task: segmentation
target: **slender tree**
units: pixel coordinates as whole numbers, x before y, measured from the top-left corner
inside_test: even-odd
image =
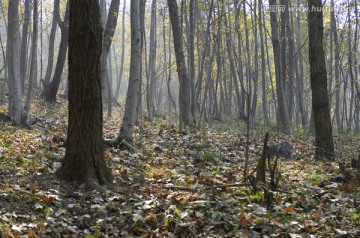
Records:
[[[30,66],[29,83],[26,104],[24,109],[27,114],[30,110],[30,108],[32,101],[33,95],[33,91],[35,84],[37,80],[37,60],[38,52],[37,54],[38,48],[38,18],[39,14],[38,7],[39,3],[38,0],[34,0],[33,5],[33,29],[32,36],[31,57]]]
[[[49,85],[53,68],[54,54],[54,48],[55,38],[57,26],[57,21],[56,12],[59,12],[60,4],[60,0],[54,0],[54,6],[53,15],[52,24],[50,32],[49,43],[48,58],[48,62],[45,75],[45,78],[43,82],[43,86],[48,85]]]
[[[48,84],[45,84],[42,92],[41,97],[47,102],[53,103],[56,102],[56,98],[60,84],[63,71],[65,64],[68,45],[69,31],[69,4],[67,3],[66,11],[65,13],[64,20],[61,21],[60,12],[55,12],[58,25],[60,28],[61,33],[61,37],[58,56],[52,81]]]
[[[333,43],[335,46],[335,50],[334,54],[335,54],[334,60],[335,66],[334,72],[335,86],[334,91],[335,89],[335,117],[338,131],[343,131],[343,125],[341,122],[340,107],[340,60],[340,48],[337,30],[337,27],[335,15],[335,11],[331,11],[330,16],[331,14],[331,28]],[[332,9],[335,9],[335,5],[334,0],[331,0],[331,5]]]
[[[156,16],[156,0],[152,0],[151,13],[150,34],[150,42],[149,63],[149,72],[147,80],[147,98],[146,98],[148,114],[149,119],[152,120],[156,113],[155,101],[156,79],[156,58],[157,50],[156,52],[157,44],[157,38],[156,34],[157,30],[156,29],[157,25]]]
[[[274,59],[276,79],[276,88],[278,105],[277,114],[277,119],[279,127],[281,131],[288,134],[291,133],[290,118],[289,120],[288,110],[286,104],[285,96],[284,91],[284,76],[285,78],[283,67],[286,67],[281,60],[281,55],[282,49],[281,51],[280,41],[278,33],[279,27],[278,28],[277,12],[273,10],[270,14],[271,26],[272,40],[274,55]],[[269,6],[276,6],[276,0],[269,0]]]
[[[7,49],[7,58],[8,74],[9,96],[9,101],[8,108],[10,117],[16,124],[20,125],[25,123],[26,119],[23,103],[22,94],[22,88],[20,76],[20,71],[19,64],[20,60],[19,49],[19,0],[13,0],[9,1],[8,10],[8,26]]]
[[[102,48],[101,63],[101,74],[103,93],[104,101],[108,101],[108,116],[111,117],[112,98],[112,94],[110,78],[107,75],[107,60],[111,47],[113,37],[114,37],[119,11],[120,0],[112,0],[111,2],[107,19],[104,32]]]
[[[24,92],[25,88],[25,83],[27,76],[27,71],[28,41],[29,29],[31,13],[30,8],[30,0],[25,0],[24,3],[24,13],[23,18],[22,35],[21,39],[20,58],[20,76],[22,84],[22,89]]]
[[[128,141],[132,141],[134,125],[136,117],[137,103],[138,103],[140,91],[139,90],[140,81],[141,59],[141,38],[140,15],[140,6],[139,1],[131,1],[131,8],[130,6],[131,14],[131,50],[130,73],[129,82],[126,100],[124,113],[123,120],[119,135],[117,139],[118,143],[124,140]]]
[[[121,46],[121,53],[120,68],[118,77],[119,81],[118,80],[115,92],[115,99],[116,101],[119,97],[120,91],[120,87],[123,80],[122,80],[124,68],[125,47],[125,24],[126,6],[126,1],[123,2],[122,21],[122,30],[121,37],[122,41]]]
[[[261,57],[261,73],[262,93],[262,101],[263,113],[266,125],[266,126],[270,126],[270,121],[268,113],[267,100],[267,88],[266,81],[267,83],[266,72],[266,61],[265,54],[264,37],[266,37],[267,36],[263,34],[263,28],[264,28],[263,24],[259,24],[260,47]],[[263,23],[262,22],[262,18],[263,12],[262,8],[263,8],[262,0],[259,0],[258,5],[258,12],[259,22]]]
[[[68,134],[65,158],[57,174],[60,179],[68,181],[76,181],[80,183],[85,183],[89,189],[101,189],[100,185],[110,184],[112,181],[111,173],[104,160],[103,129],[102,103],[101,92],[101,68],[100,61],[102,45],[102,28],[100,20],[100,13],[98,0],[70,0],[69,52],[69,115]]]
[[[180,82],[179,105],[180,103],[180,122],[187,126],[192,126],[195,121],[194,116],[191,112],[191,86],[187,71],[184,57],[183,48],[181,37],[181,30],[178,12],[177,0],[168,0],[169,12],[172,27],[174,46],[176,60],[177,70]]]
[[[330,159],[334,157],[334,151],[332,131],[329,102],[327,88],[327,76],[325,60],[325,56],[323,48],[323,11],[317,9],[322,9],[322,0],[308,0],[309,9],[316,9],[308,13],[309,46],[310,75],[312,94],[312,107],[315,125],[315,134],[316,156],[318,158],[326,158]]]

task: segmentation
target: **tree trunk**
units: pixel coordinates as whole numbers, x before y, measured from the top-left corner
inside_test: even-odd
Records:
[[[274,56],[275,71],[276,77],[276,90],[277,94],[278,108],[277,119],[280,130],[286,134],[291,134],[291,129],[290,122],[285,99],[284,90],[284,79],[285,75],[283,75],[283,69],[281,69],[287,65],[282,65],[280,52],[281,50],[279,38],[278,33],[278,26],[277,13],[273,10],[270,14],[271,24],[272,40]],[[276,5],[276,0],[269,0],[269,5]]]
[[[360,17],[359,15],[358,6],[355,4],[354,8],[355,16],[357,16],[355,19],[355,38],[354,42],[353,51],[355,53],[354,60],[353,65],[354,63],[354,73],[355,77],[359,75],[360,68],[356,67],[357,64],[358,66],[358,59],[360,59],[359,50],[359,33],[358,35],[360,23],[359,22]],[[354,112],[354,116],[355,132],[359,133],[360,131],[360,96],[359,81],[354,80],[353,85],[354,83],[355,96],[354,94],[355,99]]]
[[[335,13],[334,11],[331,11],[331,29],[335,46],[335,70],[334,68],[335,74],[335,78],[334,76],[335,82],[335,89],[334,87],[335,93],[335,117],[338,131],[343,131],[343,126],[341,122],[340,107],[340,47],[337,32],[336,22]],[[335,7],[334,0],[331,0],[331,6],[334,10]]]
[[[189,18],[190,24],[189,31],[190,29],[189,36],[189,48],[190,52],[189,53],[189,70],[191,89],[191,113],[195,116],[196,105],[195,86],[195,36],[197,15],[198,7],[197,9],[198,1],[199,0],[190,0],[190,10],[189,14],[190,14]]]
[[[117,100],[119,97],[120,92],[120,88],[122,81],[124,64],[125,48],[125,23],[126,5],[126,1],[124,1],[123,4],[122,21],[122,35],[121,40],[122,38],[121,53],[121,60],[120,65],[119,80],[117,83],[117,87],[115,93],[115,99]]]
[[[288,74],[287,81],[286,79],[284,83],[287,87],[287,95],[286,100],[288,104],[288,112],[290,123],[292,122],[293,115],[295,111],[294,98],[294,81],[295,72],[294,72],[296,56],[295,51],[295,47],[293,30],[292,26],[290,22],[289,3],[289,1],[284,1],[285,7],[285,12],[284,16],[286,32],[287,42],[288,46],[287,53],[288,62],[287,60],[288,71],[287,69]]]
[[[262,101],[263,113],[266,126],[269,127],[270,125],[270,121],[268,111],[267,103],[267,99],[266,70],[265,47],[264,46],[264,37],[266,37],[267,36],[263,34],[263,29],[264,25],[263,24],[259,24],[260,43],[261,61],[261,72],[262,92]],[[259,0],[258,7],[258,14],[259,22],[263,23],[262,18],[263,13],[262,10],[262,0]]]
[[[210,33],[211,21],[214,8],[214,0],[211,0],[209,8],[209,12],[207,18],[206,30],[204,34],[204,49],[199,60],[200,61],[199,65],[198,72],[197,80],[195,89],[196,91],[196,99],[195,97],[196,102],[194,102],[198,105],[199,111],[200,109],[200,102],[201,92],[203,88],[203,78],[204,70],[205,58],[210,55]]]
[[[52,26],[51,28],[49,42],[48,59],[48,63],[45,75],[45,78],[43,82],[43,87],[45,87],[45,85],[49,85],[52,73],[54,57],[54,47],[56,31],[57,23],[57,19],[56,15],[59,11],[60,0],[54,0],[54,10],[52,22]]]
[[[38,8],[38,1],[34,1],[33,6],[33,27],[32,38],[31,57],[31,61],[29,79],[29,83],[27,97],[26,104],[24,110],[27,115],[30,110],[30,108],[33,96],[34,83],[37,79],[37,63],[38,33],[38,17],[39,13]]]
[[[253,18],[251,13],[252,23],[253,34],[254,48],[254,70],[252,74],[252,76],[254,87],[252,100],[251,111],[250,109],[251,115],[249,118],[250,122],[250,126],[255,127],[256,125],[256,115],[258,100],[258,92],[259,72],[258,74],[259,68],[259,59],[258,54],[259,50],[258,41],[258,27],[256,22],[258,18],[256,14],[256,10],[254,12],[254,16]],[[257,5],[257,1],[255,1],[254,6],[255,9],[257,8],[256,3]]]
[[[325,60],[325,56],[323,48],[323,15],[322,11],[310,11],[308,14],[309,46],[310,77],[311,81],[312,97],[312,106],[314,115],[315,129],[316,158],[324,158],[332,159],[334,156],[334,151],[331,120],[327,87],[327,76]],[[309,9],[322,9],[322,4],[321,0],[308,0]]]
[[[177,107],[175,101],[172,96],[171,91],[170,80],[171,82],[171,74],[172,76],[171,69],[172,60],[171,45],[169,41],[168,48],[167,48],[166,42],[166,37],[167,35],[169,40],[171,35],[171,30],[166,31],[167,27],[166,29],[165,17],[166,18],[165,14],[162,14],[163,30],[163,40],[164,44],[163,48],[164,54],[164,63],[165,61],[167,67],[166,74],[166,79],[168,98],[169,105],[168,103],[168,105],[169,115],[172,107],[173,106],[175,110],[175,115],[177,115]],[[169,58],[167,61],[167,53],[166,55],[167,50],[168,49],[168,52]]]
[[[145,10],[146,0],[140,0],[140,30],[141,34],[140,63],[140,83],[138,84],[139,86],[139,95],[138,102],[136,106],[137,107],[136,116],[136,122],[137,124],[141,124],[142,120],[142,107],[143,109],[142,102],[142,91],[143,77],[142,73],[143,67],[143,58],[142,58],[145,39]]]
[[[1,86],[0,91],[0,106],[5,100],[4,101],[5,94],[5,86],[8,79],[8,68],[7,63],[6,52],[4,48],[3,39],[2,41],[1,32],[0,34],[0,45],[2,53],[2,57],[4,65],[4,77],[2,81],[1,83],[0,81]],[[1,5],[1,1],[0,3]]]
[[[8,104],[9,115],[12,121],[13,121],[18,125],[24,124],[26,120],[23,104],[22,93],[22,88],[21,84],[19,62],[20,62],[19,47],[19,0],[10,0],[8,8],[8,26],[7,49],[8,73],[9,97],[9,106]]]
[[[63,71],[66,59],[67,50],[68,46],[69,30],[69,4],[67,4],[65,16],[63,21],[61,21],[60,14],[55,12],[53,13],[57,15],[57,21],[61,31],[61,38],[58,56],[54,74],[53,78],[50,84],[48,85],[44,85],[44,88],[41,94],[41,97],[47,102],[52,103],[56,102],[56,98],[60,84]]]
[[[195,121],[193,116],[191,112],[191,87],[190,80],[187,73],[186,65],[184,57],[182,42],[181,37],[182,37],[180,23],[178,13],[178,8],[176,0],[168,0],[169,12],[172,27],[174,46],[177,68],[177,70],[180,82],[180,92],[179,96],[180,112],[180,121],[185,125],[191,127]]]
[[[57,174],[60,179],[68,181],[76,181],[80,183],[84,183],[91,189],[97,189],[98,185],[111,184],[112,178],[110,170],[107,166],[104,159],[103,134],[103,123],[101,93],[101,67],[100,62],[102,43],[102,29],[100,18],[99,4],[97,0],[70,0],[69,62],[69,119],[67,144],[65,158]]]
[[[103,94],[103,101],[107,101],[109,109],[108,116],[111,117],[112,97],[112,92],[110,78],[107,77],[107,61],[111,46],[117,24],[118,15],[119,11],[120,0],[112,0],[110,6],[108,15],[105,27],[103,41],[102,45],[101,66],[101,75]]]
[[[299,74],[296,82],[296,86],[298,102],[301,116],[302,126],[305,127],[308,123],[308,113],[307,113],[305,104],[304,99],[304,68],[303,70],[304,65],[303,58],[301,40],[301,27],[300,22],[301,24],[300,16],[300,12],[299,10],[297,17],[297,51],[298,73]],[[300,0],[298,0],[297,3],[297,7],[300,8]]]
[[[129,82],[126,101],[125,108],[122,125],[120,131],[119,137],[117,139],[118,143],[123,140],[132,141],[134,125],[136,117],[137,105],[140,93],[139,88],[140,81],[141,59],[141,39],[140,16],[140,8],[139,1],[131,1],[131,37],[131,50],[130,73]]]
[[[24,92],[25,88],[25,84],[27,76],[27,65],[28,47],[28,37],[31,13],[30,10],[30,0],[25,0],[24,5],[25,10],[24,11],[24,17],[22,30],[21,45],[20,56],[21,54],[20,61],[20,76],[22,85],[22,89]]]
[[[156,49],[157,45],[156,34],[156,29],[157,25],[156,18],[156,0],[152,0],[151,11],[150,35],[150,42],[149,63],[149,74],[147,80],[147,99],[146,97],[148,116],[150,121],[152,120],[156,113],[155,102],[155,98],[156,76]]]

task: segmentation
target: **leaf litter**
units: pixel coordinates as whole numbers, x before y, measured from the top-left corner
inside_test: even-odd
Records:
[[[349,182],[333,182],[331,178],[341,176],[336,162],[314,161],[312,139],[304,136],[276,138],[276,131],[270,141],[288,140],[296,148],[291,159],[280,158],[280,171],[282,175],[279,191],[275,191],[272,206],[268,207],[263,201],[264,195],[260,193],[252,194],[250,188],[243,183],[243,173],[245,158],[246,137],[240,126],[234,123],[227,127],[220,124],[198,127],[180,135],[176,126],[165,120],[144,123],[136,129],[134,143],[139,151],[135,153],[122,148],[106,148],[105,158],[112,170],[114,182],[110,189],[105,192],[87,191],[82,187],[60,181],[54,175],[64,156],[66,150],[60,144],[52,141],[53,135],[66,135],[66,114],[59,115],[49,109],[39,108],[35,109],[39,119],[34,130],[17,128],[8,123],[0,122],[0,237],[7,237],[272,237],[360,237],[360,192],[358,184],[349,184]],[[259,130],[250,134],[250,171],[254,169],[261,154],[264,133]],[[337,148],[341,148],[344,152],[339,155],[345,159],[355,156],[359,149],[359,138],[336,137]],[[115,120],[105,120],[105,137],[110,138],[116,137],[122,122]],[[113,118],[121,118],[118,111]],[[67,111],[64,106],[61,111]]]

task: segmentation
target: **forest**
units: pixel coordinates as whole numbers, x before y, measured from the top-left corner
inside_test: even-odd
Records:
[[[0,0],[0,237],[183,237],[360,237],[360,0],[69,0]]]

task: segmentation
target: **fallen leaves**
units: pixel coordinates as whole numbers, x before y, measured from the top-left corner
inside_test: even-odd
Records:
[[[7,124],[0,124],[0,204],[0,233],[5,237],[27,236],[32,237],[58,237],[62,236],[77,237],[156,237],[172,236],[195,237],[305,237],[330,237],[337,236],[358,237],[360,221],[360,192],[355,181],[342,182],[330,181],[331,177],[339,175],[337,164],[312,160],[312,144],[309,139],[299,138],[287,138],[295,147],[294,158],[289,160],[281,159],[281,186],[279,191],[272,191],[274,195],[273,206],[268,208],[264,203],[264,193],[254,194],[242,181],[245,145],[246,140],[240,128],[234,125],[221,128],[202,126],[185,134],[179,134],[175,126],[166,122],[150,124],[146,123],[137,129],[134,140],[138,150],[137,153],[115,148],[107,148],[105,157],[115,177],[111,191],[104,193],[89,193],[75,184],[69,184],[58,181],[54,174],[61,163],[65,149],[51,141],[53,134],[66,134],[66,122],[62,116],[50,118],[42,117],[39,127],[48,128],[44,131],[20,129]],[[262,149],[262,134],[253,132],[250,139],[250,172],[256,165]],[[119,120],[106,121],[105,135],[112,136],[117,135],[120,124]],[[346,140],[345,148],[355,144]]]

